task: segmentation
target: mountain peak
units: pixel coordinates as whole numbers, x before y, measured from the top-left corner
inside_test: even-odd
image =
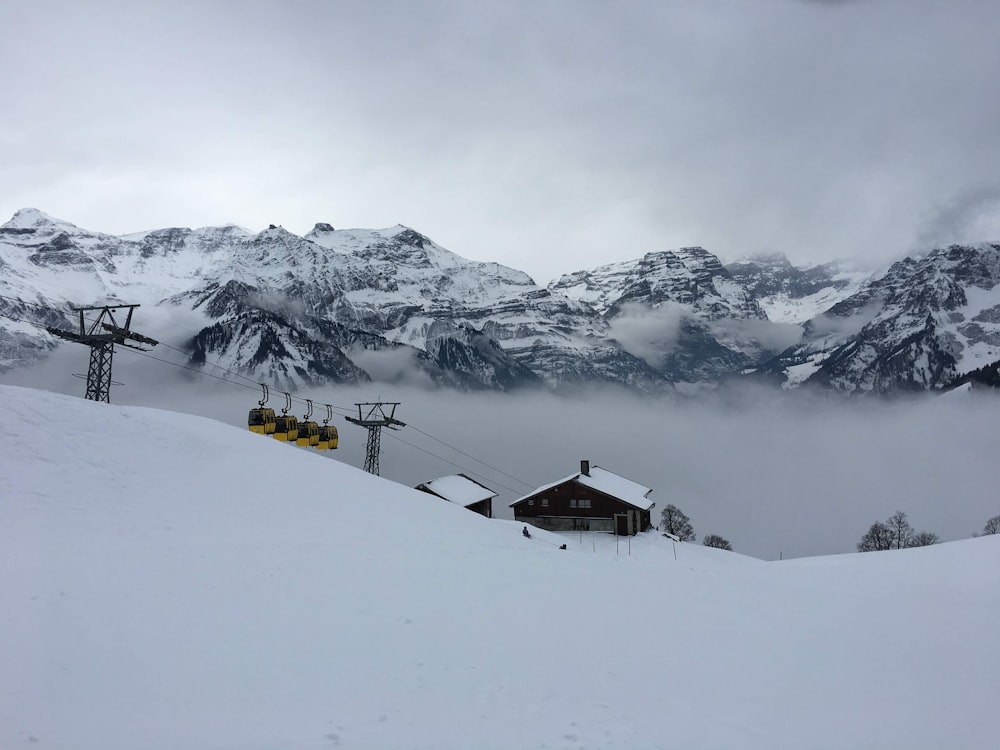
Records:
[[[408,245],[423,249],[425,242],[431,242],[429,238],[410,228],[400,224],[392,228],[392,237],[402,243]]]
[[[63,226],[77,228],[73,224],[51,216],[35,208],[28,207],[17,210],[10,220],[2,226],[5,228],[18,229],[33,229],[45,226]]]
[[[303,239],[286,229],[280,225],[270,224],[267,229],[261,230],[256,236],[257,239],[275,239],[292,237],[296,239]]]

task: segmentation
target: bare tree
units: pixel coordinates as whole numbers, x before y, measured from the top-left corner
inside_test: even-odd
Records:
[[[705,546],[717,548],[732,551],[732,546],[730,542],[721,536],[714,534],[709,534],[704,537],[703,542]]]
[[[907,547],[917,547],[933,545],[938,543],[941,539],[936,534],[927,531],[923,531],[912,534]]]
[[[880,522],[875,522],[861,539],[857,546],[858,552],[880,551],[885,550],[892,549],[893,536],[892,532],[886,523]]]
[[[889,528],[891,536],[891,549],[901,549],[909,546],[914,533],[905,512],[897,511],[886,522],[886,526]]]
[[[983,528],[982,535],[987,535],[1000,534],[1000,514],[989,519]]]
[[[672,504],[668,504],[663,510],[661,514],[661,519],[663,530],[678,537],[680,541],[694,541],[696,537],[691,523],[689,517],[678,508]]]
[[[938,543],[940,539],[936,534],[927,531],[915,532],[909,522],[906,513],[898,511],[884,522],[875,522],[857,545],[858,552],[877,551],[913,547],[926,546]]]

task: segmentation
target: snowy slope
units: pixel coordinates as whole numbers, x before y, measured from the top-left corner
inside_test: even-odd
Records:
[[[717,257],[700,247],[685,247],[674,250],[651,252],[639,259],[605,265],[588,271],[579,271],[565,275],[549,284],[549,289],[595,306],[600,312],[614,315],[617,308],[629,303],[638,303],[655,306],[668,302],[686,305],[709,320],[721,317],[764,319],[764,314],[742,284],[735,282]]]
[[[881,393],[896,390],[932,390],[948,385],[955,377],[1000,359],[1000,244],[980,243],[936,248],[923,257],[907,258],[892,265],[884,275],[868,279],[857,292],[806,323],[803,341],[762,367],[766,372],[782,374],[788,386],[807,381],[847,392],[860,391]]]
[[[30,288],[38,297],[53,302],[79,305],[115,300],[151,305],[191,287],[192,279],[211,278],[226,265],[238,246],[254,235],[247,230],[231,225],[198,229],[170,228],[119,237],[89,231],[34,209],[22,209],[0,228],[0,261],[3,265],[4,281],[8,289]]]
[[[778,347],[769,343],[771,326],[757,300],[744,284],[735,279],[716,256],[700,247],[685,247],[674,250],[651,252],[639,259],[606,265],[565,275],[549,285],[549,290],[594,307],[610,325],[609,332],[620,346],[640,356],[673,383],[715,382],[721,377],[766,361],[788,345],[787,334]]]
[[[620,543],[631,554],[614,555],[614,538],[546,535],[525,541],[514,523],[489,520],[431,496],[363,474],[339,461],[200,418],[140,408],[113,407],[26,389],[0,386],[0,407],[7,418],[0,439],[0,599],[0,747],[88,750],[206,748],[664,748],[995,748],[994,708],[1000,695],[1000,648],[994,631],[1000,612],[1000,537],[887,553],[770,563],[685,543],[675,546],[653,532]]]
[[[881,275],[844,260],[813,265],[794,266],[783,253],[750,258],[729,264],[725,267],[735,280],[744,285],[758,300],[769,320],[778,323],[804,323],[857,292],[866,280],[875,275]]]
[[[870,278],[871,273],[862,271],[846,271],[833,277],[835,283],[823,287],[812,293],[800,296],[795,296],[786,292],[780,292],[760,298],[759,302],[770,320],[777,323],[803,323],[821,314],[860,289],[864,282]]]

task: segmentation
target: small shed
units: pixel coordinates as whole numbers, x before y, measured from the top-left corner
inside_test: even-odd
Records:
[[[589,461],[582,461],[579,472],[537,489],[510,504],[516,521],[555,531],[579,530],[600,531],[631,536],[652,527],[651,512],[655,503],[649,499],[651,489],[597,466],[591,467]]]
[[[492,518],[492,499],[498,496],[498,493],[464,474],[460,473],[453,475],[445,476],[417,485],[415,489],[437,496],[448,501],[462,506],[488,518]]]

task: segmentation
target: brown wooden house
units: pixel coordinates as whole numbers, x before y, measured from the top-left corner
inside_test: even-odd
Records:
[[[623,535],[632,535],[651,527],[651,511],[655,503],[648,499],[652,490],[597,466],[591,467],[588,461],[581,461],[580,472],[538,489],[511,504],[516,521],[555,531],[580,530],[611,532]]]
[[[468,509],[492,519],[492,499],[499,494],[462,473],[458,474],[442,477],[417,485],[415,489],[437,496],[450,502],[458,504]]]

